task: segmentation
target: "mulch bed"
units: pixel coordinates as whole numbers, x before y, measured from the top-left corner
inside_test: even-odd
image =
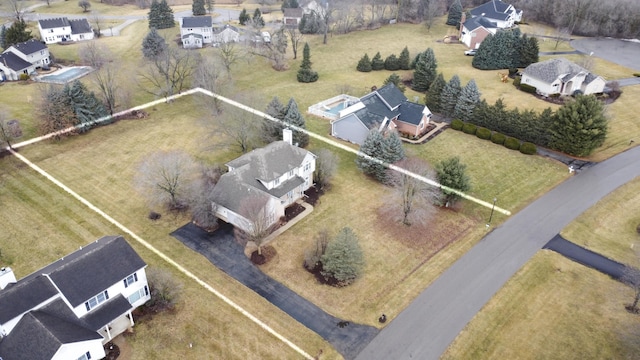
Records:
[[[320,197],[324,194],[323,190],[318,191],[314,185],[303,193],[306,195],[305,202],[306,202],[311,205],[314,206],[319,203]]]
[[[271,260],[277,255],[277,251],[270,245],[262,246],[261,253],[260,255],[256,249],[251,255],[251,260],[253,264],[258,265],[263,265]]]
[[[120,350],[118,346],[112,342],[108,342],[104,347],[106,355],[105,360],[114,360],[118,358],[120,354]]]
[[[294,203],[285,209],[285,221],[288,222],[290,221],[303,212],[305,209],[303,206],[297,203]]]

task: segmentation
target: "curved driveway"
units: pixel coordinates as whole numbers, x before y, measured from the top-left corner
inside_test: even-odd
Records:
[[[538,251],[570,222],[610,192],[640,175],[640,147],[636,147],[583,171],[558,186],[516,214],[490,233],[448,269],[424,291],[377,336],[356,358],[366,360],[389,359],[438,359],[458,334],[493,295]]]

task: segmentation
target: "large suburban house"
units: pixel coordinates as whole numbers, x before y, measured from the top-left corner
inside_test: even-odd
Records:
[[[238,42],[240,37],[240,32],[237,28],[226,23],[223,27],[214,28],[213,33],[214,33],[213,37],[215,43],[221,43]]]
[[[181,23],[180,30],[182,43],[184,48],[202,48],[206,44],[211,44],[213,41],[213,37],[212,16],[197,16],[195,17],[185,17],[181,19]]]
[[[0,268],[0,358],[7,360],[19,359],[40,360],[72,360],[102,359],[106,355],[103,346],[112,339],[134,325],[132,311],[150,299],[150,295],[145,272],[146,264],[122,236],[106,236],[17,281],[11,268]]]
[[[259,226],[266,228],[275,224],[284,216],[286,208],[304,196],[304,192],[312,186],[316,157],[313,153],[293,145],[290,130],[285,130],[285,141],[276,141],[262,148],[254,150],[226,164],[228,172],[222,175],[214,189],[212,196],[217,217],[246,232],[251,232],[255,225],[260,222]]]
[[[516,22],[522,21],[522,10],[518,11],[511,5],[499,0],[491,0],[469,11],[472,17],[483,17],[496,24],[498,28],[505,29],[513,27]]]
[[[362,145],[370,130],[375,129],[382,131],[395,128],[398,132],[407,134],[411,136],[418,136],[426,130],[432,114],[426,106],[408,101],[402,92],[393,84],[389,84],[364,96],[356,103],[339,112],[340,117],[331,123],[331,132],[332,136],[357,144]]]
[[[38,21],[38,25],[42,40],[47,44],[70,41],[77,41],[90,40],[94,38],[94,32],[87,19],[69,19],[65,17],[60,18],[44,19]]]
[[[564,58],[555,58],[532,64],[525,68],[522,74],[521,80],[521,84],[525,84],[536,88],[537,93],[545,96],[549,96],[554,94],[565,95],[573,95],[576,91],[585,94],[603,93],[606,82],[602,77],[594,74],[574,63]]]
[[[303,12],[303,8],[284,8],[283,13],[283,24],[288,27],[297,28],[302,20]]]
[[[494,22],[482,16],[474,17],[467,19],[464,13],[461,22],[459,40],[469,48],[473,49],[477,49],[482,41],[489,35],[495,35],[498,30],[498,25]]]
[[[29,75],[35,72],[37,68],[48,65],[50,61],[50,54],[46,45],[34,39],[13,45],[6,49],[0,56],[0,80],[18,80],[21,74],[25,74]]]

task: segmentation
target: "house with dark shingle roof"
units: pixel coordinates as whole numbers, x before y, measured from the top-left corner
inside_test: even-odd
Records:
[[[184,48],[202,48],[205,44],[209,44],[213,42],[213,37],[212,16],[195,16],[193,17],[185,17],[181,19],[181,27],[180,25],[181,38]]]
[[[402,92],[393,84],[389,84],[364,96],[356,103],[344,110],[340,111],[340,117],[331,123],[331,132],[332,136],[357,144],[362,145],[370,130],[375,129],[382,132],[393,129],[411,136],[418,136],[426,130],[432,114],[426,106],[408,101]]]
[[[38,21],[38,25],[41,37],[46,44],[51,44],[61,42],[90,40],[94,38],[94,33],[87,19],[69,19],[65,17],[57,18],[43,19]]]
[[[472,17],[483,17],[496,24],[498,28],[504,29],[513,27],[515,23],[522,20],[522,10],[518,11],[511,5],[499,0],[491,0],[475,8],[474,8],[469,11]]]
[[[260,221],[268,227],[276,223],[283,217],[286,208],[304,196],[304,192],[312,186],[316,155],[291,144],[291,137],[285,137],[288,141],[276,141],[262,148],[254,150],[226,164],[228,172],[221,176],[213,191],[212,197],[215,205],[216,216],[222,220],[232,224],[243,231],[250,232],[256,221]]]
[[[32,38],[31,40],[13,45],[6,49],[0,56],[0,78],[3,80],[18,80],[21,74],[25,74],[29,75],[35,72],[37,68],[47,65],[50,61],[50,54],[46,45]]]
[[[240,37],[239,29],[235,27],[228,24],[223,25],[225,26],[214,28],[213,33],[214,33],[213,38],[214,43],[221,43],[238,42]]]
[[[20,74],[24,74],[28,75],[34,72],[36,67],[32,64],[24,60],[12,52],[6,52],[0,55],[0,80],[5,81],[14,81],[19,80]]]
[[[4,268],[0,270],[0,349],[0,359],[56,360],[77,359],[101,359],[106,355],[102,346],[134,324],[132,311],[150,299],[145,270],[146,264],[122,236],[106,236],[17,281],[11,269]]]
[[[585,94],[603,93],[606,82],[601,76],[596,75],[576,64],[564,58],[556,58],[532,64],[525,68],[522,74],[521,80],[521,84],[525,84],[536,88],[537,93],[546,96],[554,94],[567,95],[572,95],[577,92]]]
[[[489,35],[495,35],[498,30],[498,25],[484,16],[472,17],[466,20],[466,16],[464,13],[461,23],[459,39],[463,43],[469,48],[473,49],[477,49],[482,41]]]

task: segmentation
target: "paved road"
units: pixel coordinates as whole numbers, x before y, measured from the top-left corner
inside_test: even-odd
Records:
[[[616,261],[610,259],[599,254],[568,241],[558,234],[547,243],[544,247],[546,249],[552,250],[576,262],[599,271],[617,280],[618,280],[623,276],[625,265]]]
[[[640,71],[640,63],[639,59],[640,51],[640,42],[623,40],[610,38],[584,38],[582,39],[574,39],[569,43],[573,48],[585,54],[590,54],[624,66],[635,70]]]
[[[516,214],[490,233],[446,271],[424,291],[402,312],[360,353],[357,359],[367,360],[438,359],[459,333],[492,296],[538,251],[576,217],[610,192],[640,175],[640,147],[636,147],[584,170],[555,188]]]

